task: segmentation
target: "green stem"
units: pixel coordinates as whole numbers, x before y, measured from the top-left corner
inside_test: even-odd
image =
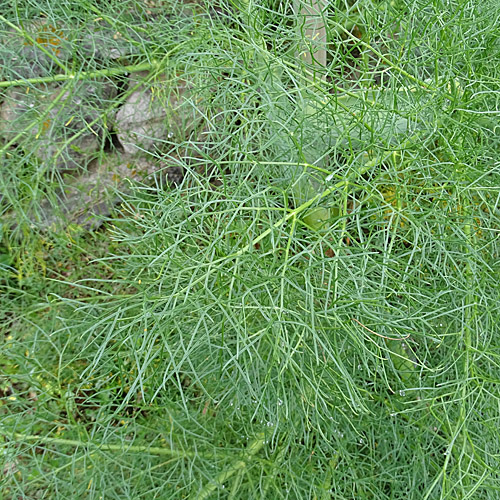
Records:
[[[6,88],[14,86],[22,86],[72,80],[83,80],[91,78],[107,77],[129,73],[152,70],[158,68],[159,63],[155,61],[151,62],[134,65],[124,66],[117,68],[113,68],[91,71],[84,71],[77,73],[66,72],[65,74],[61,74],[45,77],[34,78],[5,81],[0,82],[0,88]]]
[[[247,466],[249,459],[260,451],[264,444],[265,435],[263,434],[258,434],[254,441],[248,446],[246,455],[238,459],[226,470],[218,474],[214,481],[209,483],[199,492],[195,493],[193,492],[190,497],[193,500],[205,500],[214,490],[222,485],[231,477],[236,473],[242,470]]]
[[[102,451],[117,451],[127,453],[148,453],[154,455],[163,455],[175,457],[180,459],[191,458],[203,458],[213,460],[215,456],[196,452],[191,452],[178,450],[174,450],[169,448],[131,445],[99,444],[77,440],[66,439],[47,436],[29,435],[14,432],[13,436],[16,440],[21,441],[69,446],[87,448],[95,448]]]
[[[328,196],[338,189],[347,185],[350,183],[349,178],[336,183],[331,187],[316,195],[292,210],[280,220],[275,223],[269,228],[263,232],[251,242],[237,252],[225,258],[226,259],[234,258],[246,252],[256,244],[258,243],[274,230],[280,227],[292,218],[296,218],[299,214],[303,212],[316,202]],[[361,175],[369,169],[366,167],[360,169],[357,173]]]
[[[315,203],[328,196],[340,188],[353,183],[349,178],[338,182],[331,187],[319,193],[292,210],[255,238],[249,243],[236,252],[204,265],[210,267],[206,274],[193,281],[186,287],[172,295],[172,297],[181,295],[202,281],[206,280],[207,276],[219,269],[216,265],[236,258],[247,252],[267,236],[274,230],[279,228],[292,218],[295,218],[310,207]],[[365,165],[357,171],[357,175],[362,175],[371,168]],[[154,281],[160,279],[164,268],[162,268]],[[203,264],[199,263],[196,268],[200,270]]]

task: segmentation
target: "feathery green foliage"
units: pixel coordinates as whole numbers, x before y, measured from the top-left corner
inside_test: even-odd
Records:
[[[3,236],[0,252],[1,317],[5,336],[1,352],[0,423],[4,475],[1,498],[384,499],[497,499],[500,490],[499,244],[498,90],[500,82],[499,10],[495,1],[334,1],[322,12],[327,46],[307,36],[297,2],[138,2],[30,2],[11,2],[2,11],[2,37],[19,31],[44,66],[43,73],[26,74],[16,47],[4,43],[1,88],[5,100],[15,92],[34,95],[33,114],[1,146],[0,190]],[[92,117],[97,128],[131,94],[119,82],[130,73],[153,88],[159,102],[166,103],[186,81],[191,89],[182,102],[185,125],[177,140],[160,137],[150,157],[186,169],[180,186],[168,185],[162,170],[150,182],[131,179],[103,228],[90,234],[74,223],[57,232],[42,228],[42,204],[60,205],[66,180],[58,166],[79,134],[61,138],[55,153],[41,160],[33,128],[42,130],[51,105],[39,104],[57,80],[62,111],[53,124]],[[98,97],[72,109],[69,103],[89,84],[121,87],[114,97]],[[32,18],[45,18],[58,42],[32,38],[25,24]],[[113,140],[104,126],[99,157],[105,157]],[[303,52],[309,46],[313,53],[326,49],[326,67]],[[98,52],[115,48],[121,57],[105,60]]]

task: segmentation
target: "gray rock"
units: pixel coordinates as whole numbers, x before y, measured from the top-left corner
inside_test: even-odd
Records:
[[[48,169],[52,166],[60,170],[69,170],[86,167],[100,149],[106,133],[106,128],[101,115],[109,105],[108,101],[112,100],[116,95],[116,88],[109,82],[75,82],[74,88],[60,96],[62,89],[53,84],[29,93],[23,88],[11,88],[6,93],[0,111],[0,135],[7,141],[13,140],[22,146],[27,154],[33,153]]]
[[[191,89],[185,81],[167,81],[163,75],[150,83],[145,83],[131,94],[116,114],[115,128],[118,138],[128,154],[141,153],[150,153],[158,151],[166,151],[199,133],[202,120],[202,114],[197,106],[193,105]],[[137,85],[137,74],[130,81],[130,87]]]
[[[112,213],[113,208],[120,199],[117,195],[117,190],[123,193],[129,191],[130,184],[125,179],[144,181],[148,183],[152,183],[154,174],[166,166],[162,163],[134,157],[128,155],[108,154],[101,161],[95,160],[89,167],[86,173],[76,176],[65,176],[64,189],[57,190],[57,208],[47,200],[42,203],[39,217],[36,224],[45,228],[57,229],[72,224],[76,224],[88,229],[97,229],[102,223],[104,218]]]
[[[68,38],[69,30],[63,26],[54,26],[45,19],[41,19],[23,23],[22,29],[26,32],[25,36],[17,30],[10,28],[6,29],[0,39],[0,79],[5,81],[32,78],[45,77],[60,71],[60,66],[55,62],[54,58],[65,64],[71,59],[72,51]],[[46,53],[52,54],[52,58]]]
[[[143,151],[148,152],[153,152],[157,141],[167,138],[170,133],[167,112],[162,106],[153,105],[153,94],[151,89],[147,88],[141,88],[131,94],[127,100],[117,113],[115,127],[118,137],[126,153],[133,154]]]

